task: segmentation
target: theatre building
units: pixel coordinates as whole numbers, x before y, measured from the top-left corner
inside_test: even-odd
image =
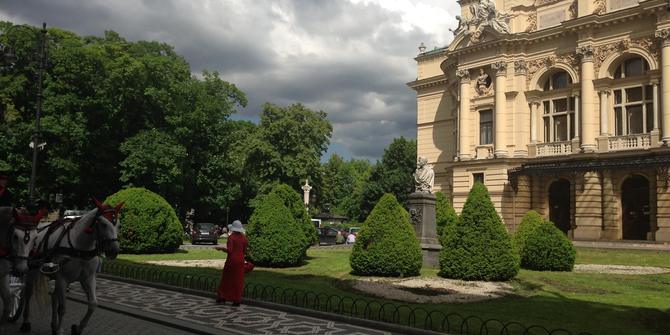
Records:
[[[461,211],[473,182],[480,181],[487,186],[497,210],[510,231],[515,231],[525,213],[534,208],[574,240],[629,240],[670,241],[670,9],[667,0],[462,0],[458,27],[453,30],[454,39],[448,46],[427,51],[422,44],[417,58],[418,77],[407,85],[417,92],[417,122],[418,156],[426,157],[435,170],[435,187],[452,199],[457,212]]]

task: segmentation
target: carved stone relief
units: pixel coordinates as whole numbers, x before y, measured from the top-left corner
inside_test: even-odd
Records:
[[[525,31],[526,32],[532,32],[537,30],[537,12],[533,12],[528,16],[527,21],[528,25]]]
[[[623,40],[599,46],[594,49],[594,73],[598,74],[601,67],[605,59],[613,53],[620,53],[625,52],[632,47],[635,47],[646,50],[649,52],[657,63],[660,59],[660,48],[657,42],[651,36],[646,38],[631,40]]]
[[[526,74],[528,69],[527,66],[526,61],[523,59],[517,59],[519,60],[515,60],[514,64],[515,74]]]
[[[569,17],[571,19],[573,19],[577,18],[577,8],[578,4],[577,0],[574,0],[568,9]]]
[[[602,14],[606,12],[606,1],[604,0],[595,0],[594,3],[594,9],[593,14]]]
[[[524,62],[527,67],[526,85],[529,85],[530,81],[537,72],[543,69],[546,69],[551,67],[558,63],[564,64],[572,68],[577,72],[579,72],[579,58],[575,51],[574,53],[570,53],[557,56],[552,55],[543,58],[535,59],[530,61]],[[515,69],[516,67],[516,61],[515,63]]]

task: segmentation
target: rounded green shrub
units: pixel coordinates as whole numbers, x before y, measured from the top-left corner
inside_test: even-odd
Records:
[[[306,241],[301,225],[294,219],[291,211],[284,205],[283,201],[277,194],[271,193],[261,198],[256,206],[247,226],[246,232],[249,243],[248,257],[255,265],[270,267],[286,267],[300,265],[305,256],[304,248]]]
[[[528,237],[533,231],[536,228],[546,220],[537,212],[533,210],[529,210],[524,216],[517,230],[514,235],[514,243],[515,247],[520,254],[522,253],[525,243]]]
[[[475,183],[468,196],[459,220],[453,225],[446,225],[443,238],[443,248],[439,256],[440,270],[439,275],[443,277],[468,280],[502,281],[512,279],[519,271],[519,256],[513,247],[512,240],[496,211],[485,186],[480,183]]]
[[[576,251],[573,245],[566,235],[551,222],[544,220],[528,233],[521,254],[521,267],[525,269],[544,271],[572,271],[575,261]]]
[[[284,184],[278,184],[273,187],[270,193],[279,196],[283,203],[290,211],[295,221],[296,220],[305,236],[306,243],[304,247],[305,252],[313,244],[318,243],[318,238],[315,227],[311,222],[311,219],[306,209],[301,195],[288,185]]]
[[[118,234],[119,242],[122,252],[129,253],[165,253],[177,251],[182,242],[183,230],[174,210],[166,200],[159,195],[144,188],[127,188],[108,197],[104,202],[113,206],[124,201],[124,205],[120,211],[119,218],[120,224]]]
[[[439,239],[443,236],[444,226],[451,225],[455,224],[458,219],[458,216],[453,207],[451,203],[447,198],[442,192],[436,192],[436,232]]]
[[[357,236],[350,258],[350,263],[352,270],[352,274],[361,275],[386,276],[400,276],[404,277],[419,275],[422,264],[422,257],[421,248],[409,220],[409,215],[392,194],[384,194],[367,218]]]

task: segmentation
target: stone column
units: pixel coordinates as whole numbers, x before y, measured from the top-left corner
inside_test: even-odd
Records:
[[[656,172],[656,228],[655,241],[670,242],[670,179],[669,170],[666,168],[658,168]]]
[[[669,28],[657,30],[654,35],[662,40],[661,62],[662,66],[661,71],[662,80],[661,84],[662,92],[661,100],[662,104],[661,108],[662,112],[663,123],[661,129],[662,135],[661,139],[664,143],[664,145],[670,145],[670,30]]]
[[[609,92],[610,91],[606,90],[599,91],[600,99],[600,136],[609,136],[608,123],[608,100]]]
[[[660,142],[660,133],[659,128],[660,126],[659,107],[658,82],[652,82],[653,88],[653,127],[651,133],[651,147],[655,147],[659,146]]]
[[[581,111],[582,115],[581,119],[582,127],[581,150],[585,152],[592,152],[596,150],[595,122],[595,115],[593,103],[594,95],[594,86],[593,82],[594,76],[594,64],[593,59],[594,49],[589,45],[577,47],[576,52],[581,57]]]
[[[531,137],[531,143],[537,143],[537,133],[538,115],[537,117],[538,109],[540,103],[536,101],[530,103],[531,111],[530,117]]]
[[[603,229],[602,238],[606,240],[617,240],[621,238],[620,228],[617,221],[618,209],[618,202],[615,195],[613,179],[611,170],[603,170],[602,191],[602,201],[603,223]]]
[[[575,221],[576,227],[574,231],[574,240],[597,240],[601,238],[603,217],[602,208],[602,191],[600,177],[597,172],[588,171],[583,174],[577,172],[574,179],[575,187]]]
[[[528,113],[531,109],[525,109],[526,101],[525,96],[520,96],[509,102],[513,104],[512,113],[512,125],[508,130],[512,135],[512,143],[514,146],[514,157],[527,157],[529,154],[527,144],[529,144],[529,132],[531,125],[528,121],[530,120]],[[522,59],[514,60],[514,84],[513,89],[520,92],[525,90],[527,70],[526,62]]]
[[[459,141],[459,160],[467,160],[471,159],[470,150],[471,143],[470,142],[469,120],[470,108],[470,92],[471,88],[469,71],[464,69],[460,69],[456,71],[456,75],[460,80],[460,104],[459,127],[458,131]]]
[[[495,93],[494,97],[495,105],[495,120],[494,124],[495,132],[495,150],[494,152],[496,157],[508,157],[507,140],[507,132],[506,125],[507,121],[506,110],[506,104],[505,87],[507,63],[503,61],[499,61],[490,65],[495,72]]]

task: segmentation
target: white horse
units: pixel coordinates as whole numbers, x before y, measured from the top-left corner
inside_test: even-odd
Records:
[[[18,222],[14,219],[13,214],[14,209],[11,207],[0,207],[0,297],[3,302],[2,315],[0,315],[0,328],[7,320],[10,313],[12,300],[10,294],[10,287],[9,276],[13,269],[16,274],[22,274],[28,272],[28,259],[29,253],[32,249],[37,236],[36,225]]]
[[[52,296],[52,334],[63,334],[62,323],[65,312],[65,295],[68,284],[78,281],[86,294],[88,303],[88,308],[85,315],[78,325],[71,325],[71,334],[81,334],[97,306],[96,289],[96,274],[100,264],[99,254],[103,252],[108,259],[115,259],[120,250],[117,238],[116,218],[123,203],[113,207],[101,203],[95,199],[97,208],[89,212],[76,221],[55,222],[46,227],[40,229],[36,243],[38,254],[42,257],[47,258],[51,261],[43,265],[42,270],[46,268],[57,270],[53,275],[55,286]],[[39,292],[44,285],[34,286],[40,274],[36,271],[30,271],[26,285],[24,298],[26,303],[21,331],[28,332],[31,328],[29,320],[30,309],[29,302],[34,287],[36,295],[45,295],[47,292]]]

